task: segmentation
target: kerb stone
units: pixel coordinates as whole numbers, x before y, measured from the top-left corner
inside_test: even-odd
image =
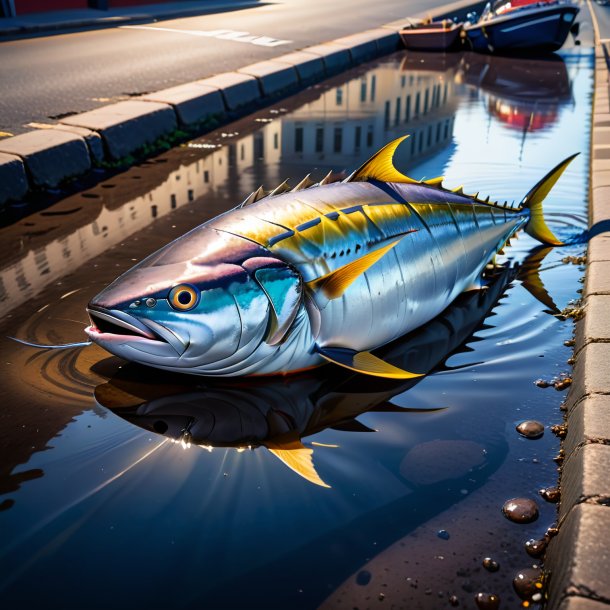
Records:
[[[610,360],[610,343],[589,343],[578,352],[573,373],[573,382],[566,402],[566,406],[569,412],[575,404],[584,397],[594,394],[610,394],[610,375],[608,375],[608,364]]]
[[[289,65],[294,67],[301,83],[305,84],[316,81],[323,78],[325,74],[324,65],[321,57],[305,52],[300,51],[298,52],[290,53],[276,58],[272,61]]]
[[[344,37],[334,40],[333,44],[347,48],[354,64],[360,63],[374,58],[378,55],[376,39],[374,35],[366,33],[362,33]]]
[[[177,125],[176,116],[172,107],[166,104],[134,100],[128,100],[83,113],[67,117],[61,120],[62,124],[86,128],[98,132],[104,141],[110,157],[114,159],[121,159],[148,144],[152,144],[160,137],[169,133],[175,129]]]
[[[222,95],[216,87],[207,86],[198,82],[193,82],[140,96],[141,100],[163,103],[173,107],[181,125],[190,126],[198,124],[213,116],[225,115],[226,111]]]
[[[34,185],[44,187],[54,187],[67,178],[81,174],[90,169],[91,161],[88,149],[84,139],[77,135],[53,129],[46,129],[29,132],[0,141],[0,152],[18,156],[22,159]]]
[[[561,481],[561,501],[559,507],[559,515],[561,521],[571,509],[577,504],[588,502],[596,504],[610,504],[610,479],[607,474],[610,470],[610,446],[596,443],[597,444],[587,444],[578,449],[567,458],[563,465]],[[606,507],[610,513],[610,506]]]
[[[379,55],[391,53],[399,49],[401,40],[398,31],[390,31],[385,28],[375,28],[377,29],[368,30],[363,33],[372,35],[376,42],[378,53]]]
[[[584,596],[597,598],[610,599],[610,547],[607,542],[610,529],[610,507],[587,504],[579,504],[572,509],[560,528],[559,534],[551,540],[545,560],[545,568],[551,572],[548,589],[549,597],[548,610],[556,610],[565,596]]]
[[[604,395],[595,395],[586,398],[578,403],[570,413],[566,437],[563,446],[567,458],[580,446],[587,443],[595,443],[606,444],[606,448],[610,451],[610,396]]]
[[[24,197],[28,191],[28,184],[24,164],[21,158],[10,154],[0,153],[0,209],[6,201],[18,201]]]
[[[347,48],[332,43],[330,44],[322,44],[309,47],[303,49],[304,52],[318,56],[324,61],[325,70],[327,75],[335,74],[352,66],[351,56]]]
[[[226,107],[230,110],[236,110],[242,107],[258,101],[261,95],[261,91],[257,79],[246,74],[235,72],[228,72],[198,81],[199,84],[219,89],[223,96]]]
[[[263,61],[245,67],[238,70],[239,73],[248,75],[257,78],[260,83],[263,95],[269,96],[281,93],[291,89],[298,85],[298,80],[297,73],[294,67],[274,61]]]
[[[576,325],[576,345],[580,347],[588,343],[599,341],[610,342],[610,295],[592,295],[587,298],[584,318],[578,321]]]

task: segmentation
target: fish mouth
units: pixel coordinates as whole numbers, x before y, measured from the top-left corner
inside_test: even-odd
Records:
[[[91,323],[85,330],[90,339],[108,349],[113,345],[129,346],[143,352],[152,354],[160,349],[164,351],[170,347],[176,356],[183,354],[186,349],[187,345],[180,337],[165,327],[153,321],[144,321],[122,311],[113,309],[107,309],[99,306],[89,305],[87,309]]]

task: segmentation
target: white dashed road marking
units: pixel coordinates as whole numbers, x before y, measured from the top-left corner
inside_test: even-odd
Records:
[[[160,31],[179,33],[193,36],[206,37],[228,40],[256,45],[258,46],[273,47],[291,43],[291,40],[283,40],[265,36],[257,36],[245,31],[237,31],[225,29],[221,29],[205,31],[199,30],[186,30],[160,27],[137,25],[118,26],[122,29],[136,29]]]

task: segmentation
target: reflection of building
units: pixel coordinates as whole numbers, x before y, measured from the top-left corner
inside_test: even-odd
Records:
[[[23,257],[0,270],[0,317],[19,305],[38,294],[49,284],[85,262],[97,256],[147,226],[156,218],[164,216],[175,209],[202,196],[211,189],[226,181],[228,174],[228,147],[223,147],[187,166],[182,166],[170,173],[162,183],[148,193],[141,195],[114,209],[102,206],[96,217],[73,232],[53,240],[41,247],[29,250]],[[89,205],[91,200],[84,199]]]
[[[342,168],[374,153],[397,133],[412,133],[410,157],[421,156],[446,145],[452,134],[454,105],[454,84],[450,73],[421,72],[416,74],[400,72],[395,64],[385,64],[359,77],[326,92],[318,99],[304,106],[283,120],[282,154],[296,158],[311,166],[322,160]]]
[[[0,317],[39,293],[48,285],[85,262],[99,255],[173,210],[214,191],[222,193],[222,206],[236,205],[252,190],[262,184],[271,189],[289,177],[299,180],[310,171],[353,169],[394,137],[410,133],[412,137],[400,155],[402,161],[417,161],[447,146],[452,137],[455,101],[454,69],[405,71],[395,62],[386,62],[344,83],[321,90],[319,95],[289,113],[272,115],[274,119],[263,119],[240,131],[239,136],[219,140],[228,144],[220,147],[196,141],[189,145],[189,155],[180,157],[180,165],[159,183],[160,168],[149,164],[145,171],[154,181],[148,190],[144,181],[130,180],[145,172],[136,166],[121,176],[121,188],[113,191],[106,182],[88,192],[68,198],[44,212],[34,215],[31,234],[16,228],[21,248],[29,248],[22,256],[6,251],[7,264],[0,271]],[[53,223],[53,215],[65,216],[71,222]],[[190,163],[193,152],[200,148],[205,152]],[[124,199],[114,203],[119,190]],[[135,188],[137,193],[126,197]]]

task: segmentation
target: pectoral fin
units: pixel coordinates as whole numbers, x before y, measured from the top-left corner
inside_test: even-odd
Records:
[[[315,351],[328,361],[343,367],[357,372],[362,374],[393,379],[409,379],[423,376],[423,374],[409,372],[394,366],[384,361],[367,351],[357,352],[348,348],[334,347],[317,347]]]
[[[302,286],[300,277],[291,267],[274,267],[262,268],[255,271],[254,276],[257,281],[269,299],[271,312],[271,322],[265,341],[270,345],[277,345],[284,340],[296,317],[302,300]]]
[[[265,443],[269,451],[279,459],[287,466],[302,477],[314,484],[328,488],[331,487],[323,481],[318,474],[314,466],[312,458],[313,450],[308,448],[303,445],[296,431],[293,431]]]
[[[360,258],[345,265],[321,277],[307,283],[307,287],[314,292],[321,292],[329,299],[335,299],[341,297],[347,288],[363,273],[379,260],[389,251],[398,244],[400,240],[396,240],[390,244],[368,253]]]

